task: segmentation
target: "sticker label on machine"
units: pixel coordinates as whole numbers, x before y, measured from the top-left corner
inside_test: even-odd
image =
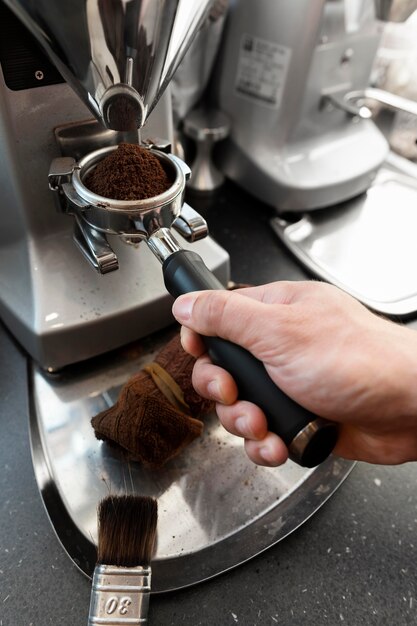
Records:
[[[237,95],[256,101],[270,107],[279,108],[281,102],[291,55],[291,49],[267,40],[256,37],[249,34],[244,34],[241,40],[235,88]]]

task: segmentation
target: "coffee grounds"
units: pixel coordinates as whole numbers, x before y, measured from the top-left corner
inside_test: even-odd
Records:
[[[85,186],[95,193],[106,198],[120,200],[139,200],[152,197],[160,194],[167,190],[171,185],[169,178],[157,157],[152,154],[150,150],[134,144],[122,143],[109,155],[101,161],[97,165],[86,177],[84,181]]]

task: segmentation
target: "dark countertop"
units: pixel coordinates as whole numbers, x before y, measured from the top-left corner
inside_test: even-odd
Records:
[[[297,625],[396,626],[417,623],[417,571],[415,565],[417,549],[417,463],[391,467],[358,464],[343,485],[315,515],[293,534],[258,557],[219,577],[193,588],[152,599],[149,622],[156,625],[223,626]],[[26,358],[5,329],[0,326],[0,494],[0,626],[80,626],[87,621],[90,592],[90,584],[71,563],[59,544],[49,523],[38,492],[31,463],[28,428]],[[282,247],[268,227],[270,211],[229,184],[213,205],[204,209],[204,201],[188,199],[191,205],[205,213],[215,238],[231,253],[233,279],[238,282],[261,283],[279,279],[303,279],[305,274]]]

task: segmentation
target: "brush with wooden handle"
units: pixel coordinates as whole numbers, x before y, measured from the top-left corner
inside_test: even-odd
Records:
[[[126,495],[124,496],[109,496],[100,502],[98,510],[98,557],[93,579],[88,626],[104,625],[109,626],[123,626],[127,624],[146,624],[147,620],[151,582],[151,560],[154,553],[157,523],[157,500],[147,497]]]

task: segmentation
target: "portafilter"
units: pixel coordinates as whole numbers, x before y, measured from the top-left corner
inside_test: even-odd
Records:
[[[163,194],[137,201],[123,201],[106,198],[91,192],[85,185],[87,174],[116,146],[102,149],[89,154],[77,163],[74,159],[64,158],[55,159],[51,166],[49,177],[50,187],[59,194],[63,210],[74,215],[76,222],[76,241],[85,255],[96,267],[99,263],[97,251],[101,252],[103,267],[99,268],[103,273],[117,268],[117,260],[106,239],[106,235],[117,235],[130,242],[146,241],[147,245],[162,264],[164,283],[169,293],[175,298],[182,294],[194,291],[224,288],[196,252],[182,248],[171,232],[172,226],[192,241],[208,234],[206,224],[202,217],[183,202],[186,181],[190,174],[189,167],[177,157],[152,146],[148,147],[164,168],[172,184]],[[218,337],[204,337],[204,342],[212,361],[229,372],[237,384],[240,399],[249,401],[259,406],[267,417],[269,430],[280,436],[288,447],[291,460],[305,467],[313,467],[324,461],[334,448],[338,434],[337,424],[318,417],[297,403],[278,388],[270,378],[263,364],[244,348]]]

